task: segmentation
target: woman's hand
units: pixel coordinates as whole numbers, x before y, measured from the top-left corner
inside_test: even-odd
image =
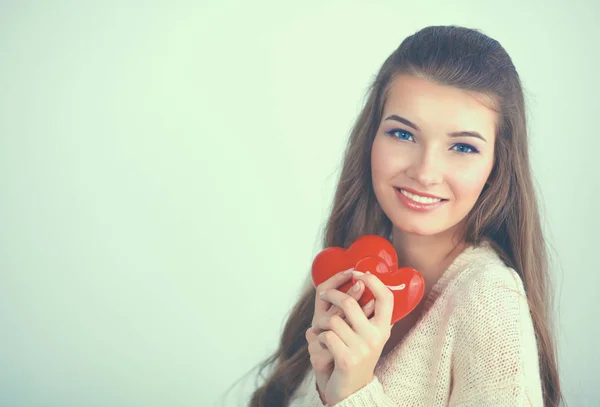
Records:
[[[352,268],[346,272],[341,272],[333,276],[321,284],[316,289],[317,293],[315,301],[315,310],[311,327],[306,332],[306,337],[311,363],[315,372],[318,391],[323,401],[325,389],[331,375],[334,369],[334,360],[333,356],[323,343],[319,341],[317,335],[323,331],[324,327],[328,326],[328,321],[332,318],[337,318],[342,320],[346,317],[341,309],[327,301],[319,297],[318,293],[322,292],[329,289],[336,288],[348,281],[352,275]],[[359,281],[345,294],[356,300],[360,298],[364,291],[364,283]],[[373,312],[373,306],[363,308],[363,310],[367,317]]]
[[[371,382],[374,376],[374,370],[385,345],[391,334],[391,328],[390,324],[394,301],[393,294],[378,278],[369,273],[355,272],[355,276],[370,289],[374,296],[374,316],[369,319],[354,297],[333,288],[323,287],[317,293],[317,297],[334,305],[344,312],[345,320],[336,316],[330,317],[326,323],[322,318],[317,321],[320,329],[326,330],[318,335],[318,340],[325,345],[334,358],[334,369],[325,386],[323,396],[328,403],[332,405],[344,399]]]

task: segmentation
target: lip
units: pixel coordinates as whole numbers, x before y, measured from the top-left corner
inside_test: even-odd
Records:
[[[402,194],[399,188],[395,188],[395,192],[398,198],[403,205],[407,208],[413,211],[420,212],[428,212],[432,211],[445,204],[448,200],[442,200],[438,202],[428,204],[426,203],[419,203],[414,201]]]
[[[410,188],[400,187],[396,187],[396,189],[401,189],[413,194],[418,195],[423,197],[427,197],[436,199],[440,199],[445,200],[445,198],[429,194],[414,190]]]

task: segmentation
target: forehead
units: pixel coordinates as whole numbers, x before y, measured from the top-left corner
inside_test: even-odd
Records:
[[[494,98],[481,93],[466,91],[452,86],[442,85],[424,78],[408,75],[400,75],[391,82],[384,108],[382,120],[391,114],[397,114],[406,118],[420,127],[423,131],[430,130],[457,131],[466,130],[477,131],[489,137],[494,135],[499,114],[493,109],[497,106]]]

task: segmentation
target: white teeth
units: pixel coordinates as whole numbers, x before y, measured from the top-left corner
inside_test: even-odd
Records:
[[[407,197],[415,202],[429,204],[436,203],[441,201],[441,199],[437,198],[423,197],[418,195],[412,194],[400,188],[400,192]]]

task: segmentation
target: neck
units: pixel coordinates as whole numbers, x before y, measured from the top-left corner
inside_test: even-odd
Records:
[[[458,234],[454,228],[436,235],[425,236],[407,233],[394,227],[392,234],[392,242],[398,255],[399,267],[412,267],[418,271],[423,275],[426,285],[426,295],[456,257],[463,251],[466,245],[463,239],[457,238]]]

